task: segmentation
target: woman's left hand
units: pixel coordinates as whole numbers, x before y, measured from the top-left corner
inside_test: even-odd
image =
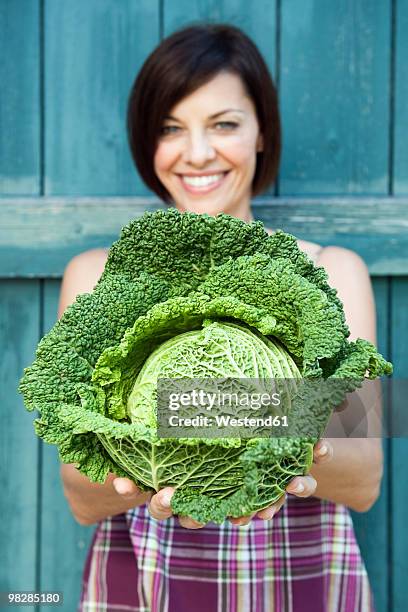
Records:
[[[317,487],[317,483],[315,479],[310,473],[304,476],[298,476],[294,477],[286,488],[286,492],[300,497],[305,498],[311,496],[315,493]],[[234,524],[239,526],[247,525],[255,515],[264,520],[271,520],[284,504],[286,500],[286,493],[272,505],[262,510],[245,517],[233,518],[228,519]],[[315,444],[313,452],[313,463],[321,465],[331,460],[333,456],[333,448],[328,440],[322,439]]]
[[[149,511],[152,517],[158,520],[163,520],[169,518],[172,514],[170,502],[175,489],[167,487],[154,495],[151,499],[149,505]],[[308,497],[314,494],[318,483],[312,475],[308,474],[307,475],[294,477],[287,487],[286,492],[301,497]],[[272,505],[248,516],[233,518],[229,518],[229,521],[236,526],[243,526],[248,524],[255,515],[264,520],[270,520],[279,510],[284,505],[286,498],[286,493],[279,500]],[[322,464],[331,460],[333,456],[333,449],[331,443],[324,439],[320,439],[314,447],[313,460],[314,464]],[[191,529],[198,529],[204,527],[204,525],[187,516],[179,516],[179,522],[181,526]]]

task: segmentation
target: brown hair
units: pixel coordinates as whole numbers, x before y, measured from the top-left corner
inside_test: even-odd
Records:
[[[132,156],[141,177],[148,187],[167,203],[171,203],[170,195],[154,172],[154,157],[164,118],[179,101],[209,81],[222,71],[233,73],[240,77],[255,107],[260,130],[263,135],[264,150],[257,153],[257,162],[252,187],[252,195],[256,196],[263,191],[275,180],[279,165],[281,146],[281,134],[279,110],[276,90],[266,63],[254,42],[237,27],[226,24],[211,24],[201,23],[178,30],[163,40],[146,59],[131,89],[128,103],[127,118],[128,139]]]

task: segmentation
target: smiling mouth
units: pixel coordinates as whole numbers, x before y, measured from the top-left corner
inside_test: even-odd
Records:
[[[213,190],[217,188],[222,184],[226,177],[229,173],[229,171],[221,173],[214,173],[213,175],[197,177],[194,177],[182,175],[178,175],[180,179],[181,183],[185,190],[191,193],[206,193]]]

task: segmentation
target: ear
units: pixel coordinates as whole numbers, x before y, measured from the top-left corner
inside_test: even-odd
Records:
[[[257,146],[256,151],[259,152],[263,151],[264,150],[264,146],[263,135],[260,133],[257,140]]]

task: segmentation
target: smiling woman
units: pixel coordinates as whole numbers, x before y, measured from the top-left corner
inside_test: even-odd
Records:
[[[189,516],[172,516],[171,499],[175,489],[166,487],[153,494],[140,491],[132,480],[110,474],[103,485],[90,482],[73,464],[61,466],[64,489],[74,515],[81,524],[98,524],[85,569],[80,610],[100,610],[168,612],[265,612],[273,609],[288,612],[369,612],[372,608],[371,591],[347,506],[361,512],[370,508],[378,495],[382,469],[381,442],[376,439],[334,439],[318,441],[313,450],[313,463],[310,473],[292,478],[283,495],[274,504],[248,516],[232,518],[220,525],[198,523]],[[251,199],[272,184],[277,174],[281,142],[279,113],[275,88],[265,62],[255,44],[240,29],[224,24],[200,24],[179,30],[161,42],[144,63],[132,87],[129,100],[127,122],[129,143],[135,164],[145,184],[165,202],[184,212],[215,215],[225,213],[251,222]],[[326,269],[332,287],[337,287],[352,337],[363,337],[375,343],[375,313],[370,280],[364,263],[357,255],[344,249],[301,243],[307,252]],[[60,303],[60,315],[79,293],[91,292],[103,271],[107,255],[102,249],[77,255],[68,265],[64,275]],[[125,250],[140,258],[141,242],[147,242],[149,255],[155,242],[161,244],[162,234],[145,227],[144,235]],[[203,235],[185,234],[176,244],[200,245]],[[236,249],[236,239],[228,239],[223,231],[214,243],[226,240],[228,255]],[[164,230],[164,242],[176,235],[169,229]],[[180,225],[187,227],[186,216],[180,215]],[[303,266],[301,254],[296,263]],[[264,285],[260,280],[253,289]]]

